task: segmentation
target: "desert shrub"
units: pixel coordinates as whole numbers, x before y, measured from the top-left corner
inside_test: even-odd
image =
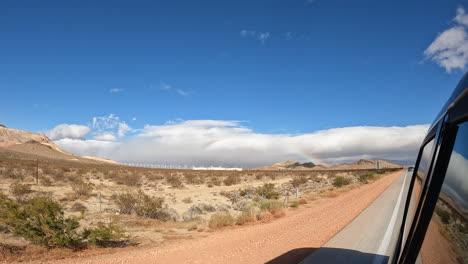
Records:
[[[359,181],[362,183],[367,183],[372,180],[376,179],[380,176],[377,174],[375,174],[371,172],[365,172],[359,175]]]
[[[138,201],[137,197],[132,193],[127,192],[125,193],[121,193],[113,196],[115,202],[118,209],[121,214],[131,214],[134,210]]]
[[[260,202],[259,203],[259,208],[263,211],[268,211],[273,214],[277,210],[283,209],[284,208],[284,204],[280,201],[276,200],[264,200]]]
[[[273,172],[269,172],[268,175],[271,180],[275,180],[277,178],[277,174]]]
[[[136,206],[135,207],[135,212],[138,216],[142,216],[150,218],[157,219],[166,220],[167,216],[166,213],[163,209],[164,202],[164,198],[160,197],[152,197],[146,194],[139,190],[138,195],[138,202]]]
[[[445,210],[440,207],[436,207],[436,213],[440,218],[443,224],[449,224],[451,219],[451,215],[449,211],[447,210]]]
[[[179,188],[183,186],[183,184],[179,176],[178,175],[170,174],[165,177],[167,183],[173,187],[175,188]]]
[[[91,194],[93,187],[94,186],[90,183],[80,178],[76,181],[71,183],[71,187],[73,191],[77,197],[87,197]]]
[[[280,195],[280,193],[275,190],[275,184],[271,183],[266,183],[262,186],[257,188],[257,194],[261,196],[266,199],[278,199],[278,198]]]
[[[339,176],[335,177],[332,184],[334,184],[332,185],[338,188],[346,185],[347,185],[351,183],[351,179],[343,177],[344,176]]]
[[[257,173],[256,172],[255,177],[257,180],[261,180],[264,176],[264,174],[262,173]]]
[[[238,191],[240,196],[244,197],[245,196],[250,196],[256,194],[256,189],[255,189],[252,187],[247,187],[245,188],[240,188]]]
[[[197,175],[197,174],[190,172],[185,172],[184,175],[186,181],[190,184],[198,184],[202,183],[202,178]]]
[[[233,225],[234,223],[234,219],[230,213],[228,212],[220,212],[213,214],[210,219],[208,224],[210,228],[215,229],[227,226]]]
[[[291,181],[291,185],[292,183],[293,187],[299,187],[299,186],[304,184],[307,183],[308,180],[306,176],[295,176]]]
[[[18,180],[24,180],[24,174],[20,172],[14,170],[14,169],[9,168],[5,170],[4,170],[3,174],[5,178],[8,178]]]
[[[133,173],[129,172],[128,174],[120,174],[119,179],[119,183],[121,183],[128,186],[136,186],[140,185],[142,179],[142,175],[138,173]]]
[[[242,212],[236,220],[237,225],[238,224],[254,221],[254,215],[256,218],[256,220],[263,220],[267,221],[272,218],[280,217],[284,215],[284,205],[282,202],[275,200],[265,200],[258,202],[252,202],[246,205],[242,208]],[[269,219],[262,219],[267,218]]]
[[[48,177],[46,176],[44,176],[40,178],[40,182],[41,182],[43,186],[52,186],[52,180]]]
[[[257,218],[258,211],[255,210],[255,207],[249,207],[251,208],[247,208],[240,213],[236,218],[235,220],[235,224],[240,225],[242,225],[250,222],[254,222],[258,219]]]
[[[219,192],[220,195],[226,197],[226,198],[230,198],[231,193],[223,190],[224,191]]]
[[[294,201],[290,203],[290,207],[295,208],[299,207],[300,204],[299,201]]]
[[[8,227],[13,234],[20,236],[34,244],[41,245],[48,248],[61,247],[77,247],[80,243],[80,237],[76,231],[79,226],[77,218],[66,218],[60,205],[54,201],[38,198],[28,200],[26,204],[22,205],[10,200],[3,195],[0,199],[0,223]]]
[[[158,173],[157,174],[153,173],[147,173],[149,174],[145,174],[145,177],[150,181],[156,181],[164,179],[164,176]]]
[[[224,179],[223,183],[227,186],[233,185],[238,183],[240,182],[240,178],[236,175],[235,174],[231,174],[229,175]]]
[[[71,211],[75,212],[79,212],[83,214],[87,210],[86,206],[79,202],[75,202],[71,207]]]
[[[193,202],[191,198],[192,197],[187,197],[183,199],[182,202],[187,203],[192,203]]]
[[[153,197],[146,194],[140,190],[138,192],[132,193],[128,192],[115,195],[114,199],[118,209],[121,214],[131,214],[133,213],[139,216],[162,220],[162,221],[166,221],[173,220],[174,216],[173,212],[164,207],[164,198],[160,197]]]
[[[14,181],[10,186],[10,192],[11,196],[15,198],[16,201],[22,203],[26,201],[29,197],[32,192],[30,185],[26,184],[23,184],[18,181]]]
[[[88,240],[89,243],[92,244],[103,247],[110,246],[123,242],[124,239],[127,239],[124,229],[113,223],[106,224],[99,222],[95,228],[86,229],[83,233],[83,237]]]
[[[208,185],[214,186],[220,186],[221,184],[221,182],[219,178],[217,177],[211,177],[208,183]],[[211,186],[207,186],[209,187]]]

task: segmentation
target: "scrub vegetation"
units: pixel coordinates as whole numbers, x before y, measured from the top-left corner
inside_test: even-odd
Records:
[[[381,176],[374,170],[351,171],[289,170],[263,171],[255,170],[233,171],[205,171],[141,168],[108,164],[89,164],[78,162],[49,159],[34,160],[23,157],[7,156],[0,152],[0,229],[1,247],[6,259],[34,259],[37,254],[25,254],[33,246],[44,248],[48,252],[62,248],[72,250],[67,254],[91,248],[112,247],[122,247],[160,243],[165,241],[193,236],[200,232],[241,225],[269,222],[311,202],[308,194],[315,193],[324,196],[324,190],[343,189],[347,185],[354,186],[372,181]],[[388,168],[380,173],[386,173],[394,170]]]

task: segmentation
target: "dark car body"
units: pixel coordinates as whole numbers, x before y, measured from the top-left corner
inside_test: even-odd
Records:
[[[468,124],[468,73],[465,74],[431,126],[421,146],[412,176],[396,248],[390,263],[468,263]]]

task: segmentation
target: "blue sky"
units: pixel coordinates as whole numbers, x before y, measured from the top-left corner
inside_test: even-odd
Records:
[[[400,1],[267,0],[263,1],[1,1],[0,6],[0,88],[4,97],[0,110],[0,121],[9,127],[45,133],[59,124],[74,124],[92,127],[92,117],[116,116],[137,134],[147,125],[160,126],[175,120],[227,120],[244,121],[235,125],[249,128],[251,132],[271,135],[282,134],[296,135],[335,128],[363,126],[402,127],[431,123],[464,72],[464,66],[450,68],[425,52],[441,32],[457,25],[454,21],[457,8],[468,7],[468,1]],[[80,139],[91,139],[93,134],[89,132]]]

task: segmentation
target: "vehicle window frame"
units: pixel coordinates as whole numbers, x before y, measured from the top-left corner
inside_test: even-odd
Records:
[[[439,195],[450,159],[458,130],[458,125],[466,121],[460,120],[455,124],[450,124],[448,114],[439,123],[436,135],[437,143],[432,158],[431,165],[430,178],[426,180],[425,186],[423,186],[424,190],[418,201],[418,208],[410,228],[407,239],[404,244],[400,243],[401,246],[400,251],[400,257],[397,263],[414,263],[418,256],[420,250]],[[441,175],[436,177],[433,175]],[[402,233],[400,230],[400,237]]]
[[[437,145],[435,142],[436,138],[435,133],[425,138],[423,143],[419,150],[418,157],[412,172],[411,180],[405,204],[405,208],[399,232],[400,232],[398,242],[396,247],[397,251],[394,255],[394,258],[398,258],[401,257],[402,250],[406,245],[406,243],[410,237],[411,231],[413,227],[414,220],[415,220],[420,207],[421,200],[425,187],[427,177],[429,177],[434,160],[435,152]],[[420,165],[425,149],[431,142],[434,142],[431,150],[429,154],[431,160],[428,167],[428,171],[424,180],[420,193],[419,200],[417,201],[416,208],[412,221],[409,226],[409,230],[406,231],[406,223],[408,217],[408,213],[409,207],[411,203],[411,199],[413,194],[414,185],[416,180]],[[409,233],[408,234],[405,241],[403,241],[405,232]]]

